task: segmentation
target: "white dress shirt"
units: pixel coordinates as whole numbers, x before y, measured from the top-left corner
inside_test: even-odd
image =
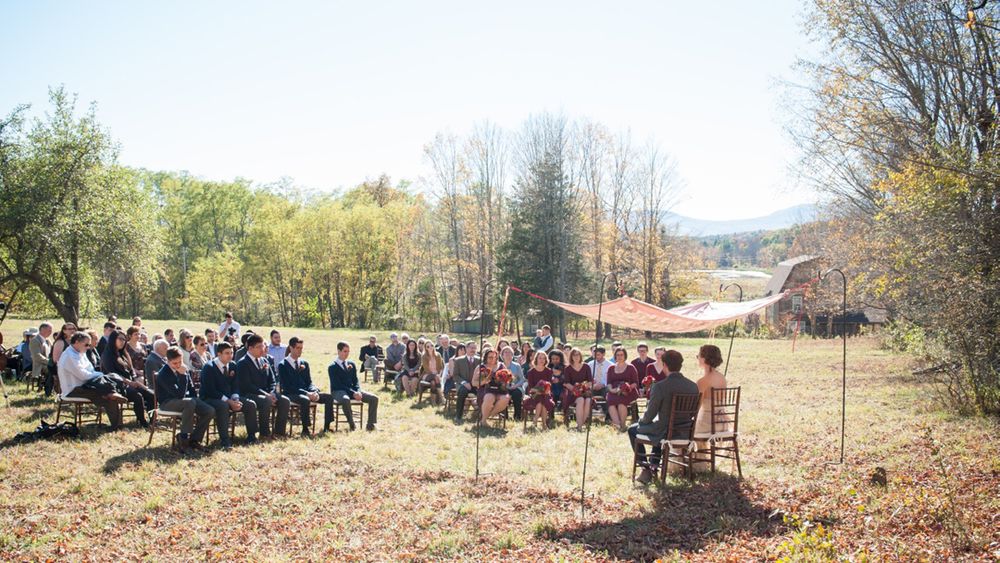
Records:
[[[73,390],[92,378],[103,375],[102,373],[95,370],[93,365],[85,354],[80,354],[74,347],[70,346],[61,354],[58,364],[58,376],[62,393],[62,397],[66,397]]]
[[[607,374],[608,370],[613,364],[610,360],[606,359],[599,363],[595,360],[591,360],[588,364],[594,377],[594,384],[607,385]]]
[[[228,328],[231,327],[235,328],[234,338],[239,341],[241,334],[241,324],[234,320],[230,322],[224,322],[220,325],[218,330],[219,338],[224,340],[228,333]]]

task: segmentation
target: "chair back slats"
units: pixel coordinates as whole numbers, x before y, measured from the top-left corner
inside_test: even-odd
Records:
[[[732,387],[730,388],[713,388],[711,391],[711,431],[713,434],[721,432],[731,431],[738,432],[738,419],[741,387]]]
[[[667,439],[681,439],[688,440],[692,437],[701,399],[701,394],[674,394],[672,400],[671,411],[672,415],[668,425]],[[686,436],[679,436],[675,434],[675,428],[679,429],[684,427],[687,424]]]

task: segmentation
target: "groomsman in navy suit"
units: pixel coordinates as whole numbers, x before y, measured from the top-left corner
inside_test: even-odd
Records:
[[[246,342],[246,355],[236,363],[237,379],[241,401],[245,403],[249,401],[255,404],[259,422],[260,438],[267,438],[271,436],[270,427],[270,416],[272,408],[277,410],[274,433],[282,436],[286,435],[286,428],[290,405],[289,398],[278,393],[275,374],[265,355],[266,348],[260,335],[250,334]]]
[[[343,340],[337,343],[338,358],[327,368],[331,384],[331,393],[335,402],[341,405],[352,431],[356,428],[350,405],[351,399],[362,401],[368,408],[368,413],[366,430],[372,431],[376,430],[377,418],[378,396],[361,390],[356,365],[348,359],[350,352],[350,345]]]
[[[233,352],[232,345],[227,342],[217,343],[217,356],[210,362],[204,366],[201,372],[201,384],[199,395],[201,399],[212,406],[216,412],[216,425],[219,432],[220,441],[224,449],[229,449],[231,445],[229,433],[230,417],[239,412],[243,412],[247,433],[247,444],[256,443],[257,426],[258,422],[255,403],[251,401],[241,401],[236,373],[236,364],[232,362]]]
[[[301,357],[304,345],[304,341],[297,337],[292,337],[289,341],[287,353],[278,368],[282,394],[298,405],[301,414],[302,430],[302,436],[310,436],[310,404],[316,402],[325,404],[325,417],[324,432],[329,431],[333,418],[333,395],[326,393],[322,393],[312,382],[309,364]]]

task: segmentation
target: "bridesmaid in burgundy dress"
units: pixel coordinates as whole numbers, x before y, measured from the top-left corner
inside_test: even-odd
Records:
[[[575,404],[575,412],[578,430],[582,430],[584,424],[588,419],[592,405],[592,393],[593,377],[589,365],[584,363],[581,351],[574,347],[570,353],[570,360],[564,371],[564,412],[568,414],[568,407],[571,403]],[[578,396],[574,390],[579,383],[587,386]]]
[[[608,393],[606,399],[612,422],[620,431],[625,431],[627,419],[628,406],[638,398],[637,388],[640,382],[635,367],[627,362],[627,349],[619,348],[614,351],[615,364],[608,369],[607,376]]]
[[[654,349],[655,361],[648,366],[645,372],[645,377],[652,377],[654,384],[668,377],[669,371],[663,361],[663,355],[667,350],[663,347],[658,347]],[[651,385],[643,390],[648,397]]]
[[[552,372],[548,367],[548,355],[544,353],[535,353],[532,365],[526,376],[527,380],[527,395],[523,402],[523,412],[526,417],[532,412],[537,423],[543,425],[547,422],[549,414],[553,413],[555,406],[550,392],[539,395],[535,393],[535,388],[543,381],[551,385]]]

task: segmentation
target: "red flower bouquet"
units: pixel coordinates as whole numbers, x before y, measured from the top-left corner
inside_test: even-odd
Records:
[[[621,384],[618,388],[616,392],[620,395],[628,395],[636,391],[636,387],[634,384],[626,382],[626,383]]]
[[[650,394],[652,385],[655,383],[655,379],[652,375],[648,375],[642,380],[643,394],[644,396],[648,396]]]
[[[587,398],[592,396],[591,384],[588,382],[582,382],[576,383],[573,387],[573,393],[575,397],[580,398]]]
[[[505,388],[513,381],[513,374],[508,370],[503,368],[498,370],[492,375],[491,382],[493,385]]]
[[[533,398],[539,398],[548,396],[551,392],[551,383],[545,380],[541,380],[536,386],[531,389],[530,393]]]

